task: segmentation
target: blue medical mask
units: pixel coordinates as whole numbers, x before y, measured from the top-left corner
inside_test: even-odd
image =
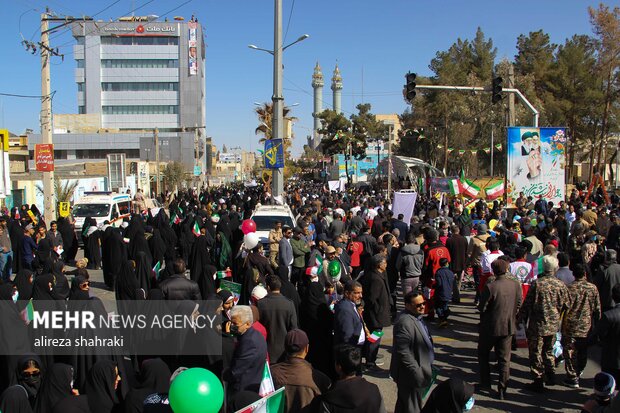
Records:
[[[18,301],[19,295],[19,291],[16,290],[13,294],[12,297],[13,302],[16,303]]]
[[[464,409],[464,411],[470,411],[473,407],[475,403],[475,400],[473,396],[466,402]]]

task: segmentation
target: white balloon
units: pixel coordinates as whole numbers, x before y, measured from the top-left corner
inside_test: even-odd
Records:
[[[244,235],[244,246],[248,249],[252,249],[256,247],[260,241],[259,236],[255,233],[249,233]]]

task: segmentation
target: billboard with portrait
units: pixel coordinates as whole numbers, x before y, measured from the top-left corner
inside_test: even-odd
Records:
[[[189,75],[198,75],[198,67],[197,44],[197,22],[188,22],[188,59]]]
[[[508,131],[507,168],[507,194],[509,207],[515,207],[515,202],[521,192],[527,197],[537,199],[541,196],[548,201],[552,201],[556,205],[565,198],[565,180],[566,146],[567,140],[565,128],[553,127],[540,128],[526,127],[509,127]]]

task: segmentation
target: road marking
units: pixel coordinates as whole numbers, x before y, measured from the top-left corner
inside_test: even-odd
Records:
[[[437,337],[433,337],[433,342],[445,342],[456,341],[456,339],[448,337],[439,337],[435,336]]]

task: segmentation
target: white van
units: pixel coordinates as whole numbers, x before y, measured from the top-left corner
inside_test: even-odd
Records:
[[[75,219],[75,231],[80,245],[82,241],[82,228],[86,217],[90,217],[95,219],[98,225],[102,224],[107,220],[114,226],[119,227],[125,217],[129,217],[132,209],[132,197],[128,194],[122,194],[111,192],[85,192],[83,197],[72,207],[72,214]]]

